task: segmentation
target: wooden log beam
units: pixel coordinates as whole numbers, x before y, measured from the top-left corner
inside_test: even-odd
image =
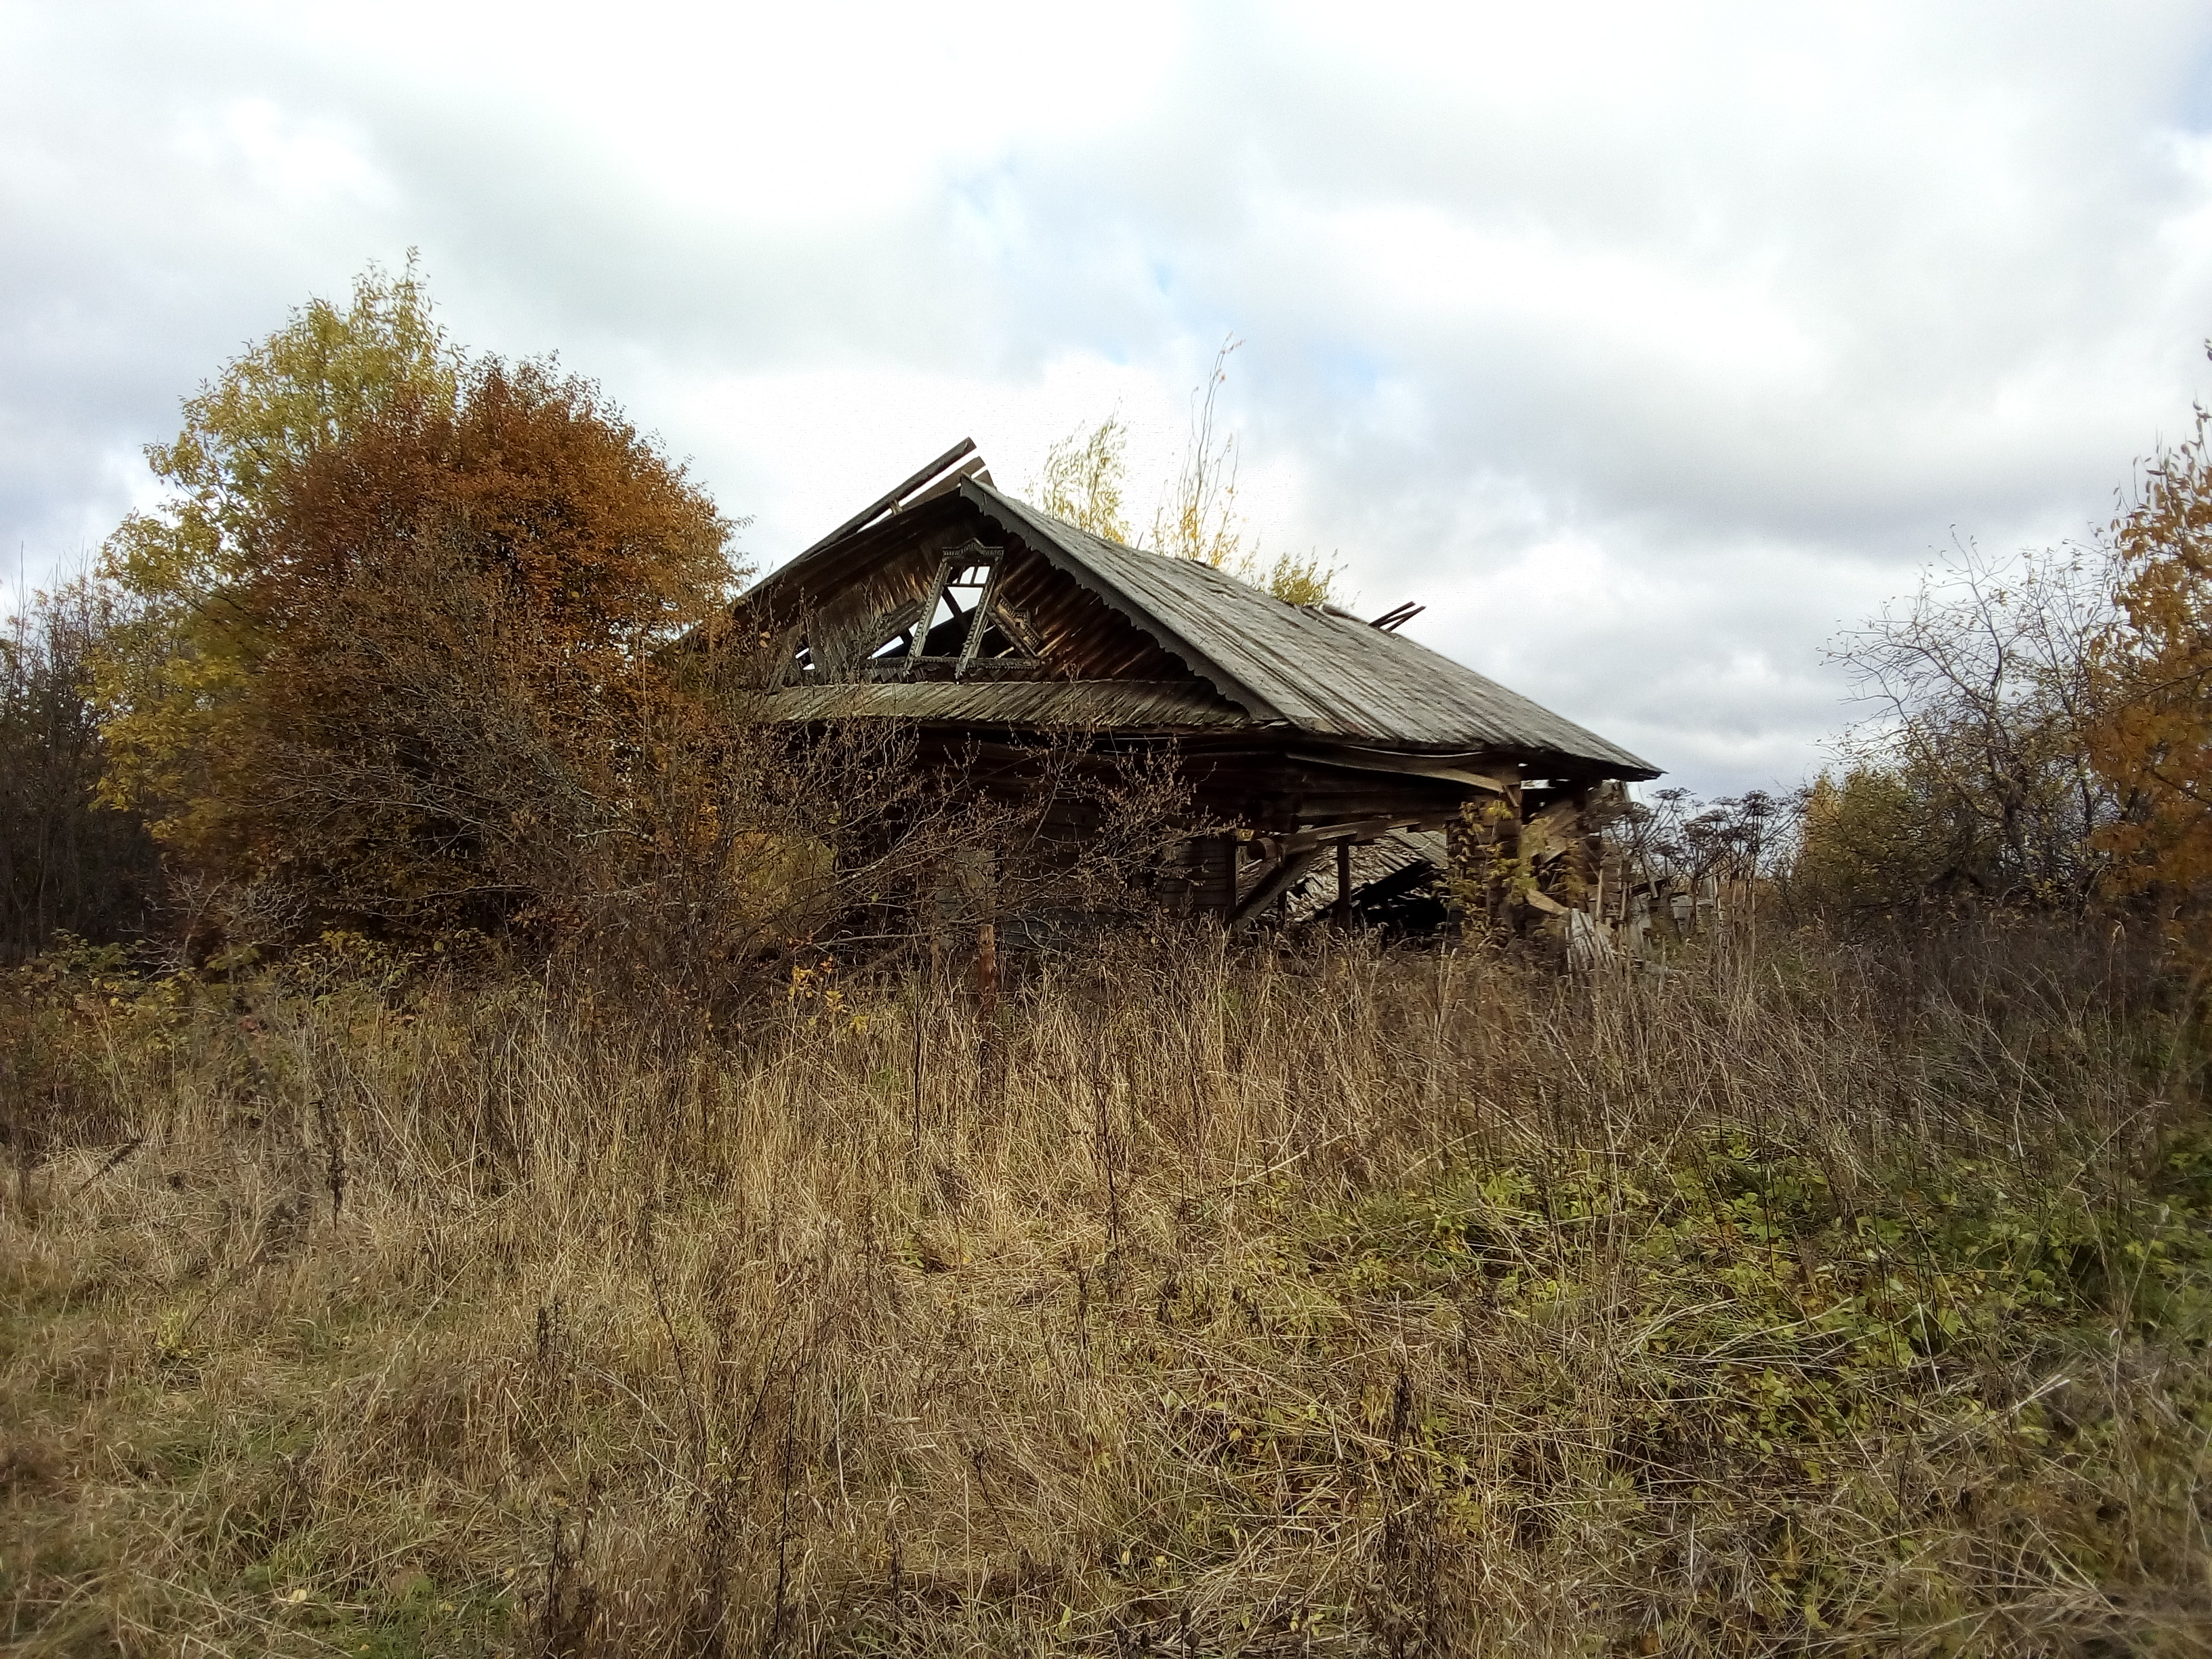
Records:
[[[968,478],[977,477],[985,483],[992,482],[985,471],[986,461],[981,455],[975,455],[910,499],[902,500],[897,503],[897,511],[908,511],[950,492]]]
[[[1355,772],[1392,774],[1451,782],[1502,795],[1509,787],[1505,778],[1455,763],[1449,758],[1401,754],[1382,750],[1340,748],[1334,750],[1292,749],[1285,752],[1286,760]]]
[[[972,438],[965,439],[800,553],[801,558],[865,526],[889,509],[896,507],[908,495],[933,481],[949,466],[974,452],[976,447]]]
[[[1340,841],[1352,842],[1368,842],[1396,830],[1431,830],[1444,828],[1458,821],[1458,812],[1432,812],[1383,816],[1337,824],[1314,826],[1286,836],[1265,838],[1269,857],[1279,858],[1328,846]]]
[[[1309,849],[1283,857],[1274,864],[1272,873],[1265,874],[1249,896],[1237,906],[1231,918],[1231,927],[1243,927],[1286,892],[1321,856],[1319,851]]]

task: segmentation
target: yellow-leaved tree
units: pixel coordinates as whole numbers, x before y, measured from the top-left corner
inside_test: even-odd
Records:
[[[346,309],[312,301],[186,403],[184,433],[149,454],[169,498],[122,524],[104,550],[104,573],[126,611],[99,650],[107,799],[147,813],[186,893],[179,908],[187,941],[220,943],[227,961],[327,924],[421,938],[462,929],[550,940],[599,928],[644,890],[687,880],[739,835],[724,805],[781,761],[774,737],[724,721],[691,689],[669,641],[718,616],[738,576],[727,549],[733,526],[693,479],[587,383],[542,363],[467,357],[445,342],[412,268],[395,279],[371,270]]]
[[[244,747],[231,739],[265,642],[240,597],[260,567],[259,536],[278,485],[319,452],[337,445],[401,405],[452,413],[461,361],[433,318],[428,294],[411,258],[397,276],[372,266],[356,283],[346,308],[317,298],[295,310],[284,326],[242,354],[184,404],[185,426],[174,441],[146,448],[151,472],[171,493],[154,511],[131,514],[103,545],[99,572],[129,603],[106,635],[93,666],[108,757],[100,794],[107,805],[144,811],[157,837],[179,850],[207,848],[224,835],[221,805],[250,791],[250,781],[229,775]]]
[[[2163,914],[2179,926],[2202,915],[2212,890],[2212,459],[2206,413],[2200,409],[2192,436],[2158,456],[2145,471],[2137,501],[2112,526],[2119,620],[2098,653],[2103,686],[2100,714],[2088,730],[2087,745],[2093,763],[2125,805],[2101,839],[2118,858],[2111,880],[2122,890],[2157,896]]]
[[[1037,507],[1077,527],[1106,540],[1127,545],[1131,537],[1124,514],[1123,489],[1127,475],[1126,451],[1127,427],[1117,416],[1108,416],[1087,432],[1080,428],[1052,444],[1032,490]]]
[[[1157,507],[1148,536],[1133,544],[1224,571],[1291,605],[1315,605],[1328,603],[1340,568],[1312,552],[1302,558],[1286,552],[1264,562],[1256,546],[1245,545],[1246,522],[1237,506],[1237,446],[1234,433],[1216,435],[1217,400],[1230,356],[1243,343],[1231,337],[1220,346],[1205,385],[1194,393],[1194,406],[1182,466]],[[1106,541],[1131,544],[1130,527],[1125,516],[1127,427],[1116,415],[1054,442],[1031,489],[1038,507]]]

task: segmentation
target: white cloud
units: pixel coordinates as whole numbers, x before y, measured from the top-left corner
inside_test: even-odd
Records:
[[[956,437],[973,433],[1006,483],[1025,483],[1052,437],[1117,408],[1138,432],[1131,506],[1141,520],[1176,458],[1194,386],[1224,333],[1244,336],[1223,407],[1242,440],[1245,507],[1268,550],[1340,550],[1369,604],[1425,599],[1416,634],[1709,787],[1794,780],[1848,712],[1817,648],[1960,526],[1994,545],[2063,537],[2104,516],[2132,457],[2185,427],[2212,324],[2212,18],[2179,3],[2119,9],[1167,5],[1091,12],[991,3],[952,15],[896,7],[514,7],[409,0],[382,9],[274,3],[0,9],[0,532],[33,567],[73,554],[130,502],[137,446],[173,428],[176,398],[299,301],[418,245],[456,334],[488,349],[561,352],[689,457],[769,559],[797,547]]]
[[[362,134],[340,123],[292,115],[267,98],[249,96],[213,110],[189,110],[180,122],[175,147],[188,169],[227,183],[230,191],[251,195],[289,215],[336,208],[374,211],[397,206],[396,192],[367,157]]]

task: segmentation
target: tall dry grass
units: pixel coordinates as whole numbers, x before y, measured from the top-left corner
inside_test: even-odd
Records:
[[[0,1624],[21,1654],[2203,1652],[2212,1639],[2209,1146],[2185,1022],[2118,943],[2016,931],[1875,951],[1806,938],[1729,944],[1668,970],[1557,981],[1464,954],[1237,954],[1216,935],[1038,968],[986,1034],[954,990],[921,980],[805,993],[740,1030],[703,1034],[667,1010],[551,1005],[527,983],[386,993],[346,980],[143,988],[63,975],[18,1022],[16,1151],[0,1234]]]

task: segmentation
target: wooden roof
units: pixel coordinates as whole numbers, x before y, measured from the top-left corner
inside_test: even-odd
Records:
[[[1654,777],[1659,769],[1618,745],[1431,649],[1334,606],[1297,606],[1203,563],[1106,542],[970,479],[957,491],[1109,601],[1226,696],[1261,718],[1272,716],[1315,735],[1431,750],[1553,754],[1600,764],[1620,776]]]
[[[846,682],[802,685],[770,693],[766,702],[777,718],[809,720],[863,717],[900,717],[946,723],[1019,726],[1082,726],[1149,733],[1231,730],[1253,724],[1245,712],[1193,682],[1024,680],[1024,681]]]
[[[1030,724],[1005,703],[1068,702],[1066,715],[1142,730],[1249,724],[1386,750],[1434,755],[1505,755],[1537,767],[1554,760],[1584,775],[1646,780],[1660,773],[1639,757],[1447,657],[1335,606],[1295,606],[1207,565],[1103,540],[1001,493],[972,460],[955,477],[896,494],[762,580],[738,602],[739,611],[842,588],[902,550],[905,528],[942,527],[950,514],[974,524],[988,541],[1011,539],[1046,561],[1203,681],[1216,698],[1163,684],[1156,670],[1136,680],[1062,682],[1054,697],[1038,701],[1046,686],[933,683],[901,685],[810,685],[780,696],[794,718],[863,712]]]

